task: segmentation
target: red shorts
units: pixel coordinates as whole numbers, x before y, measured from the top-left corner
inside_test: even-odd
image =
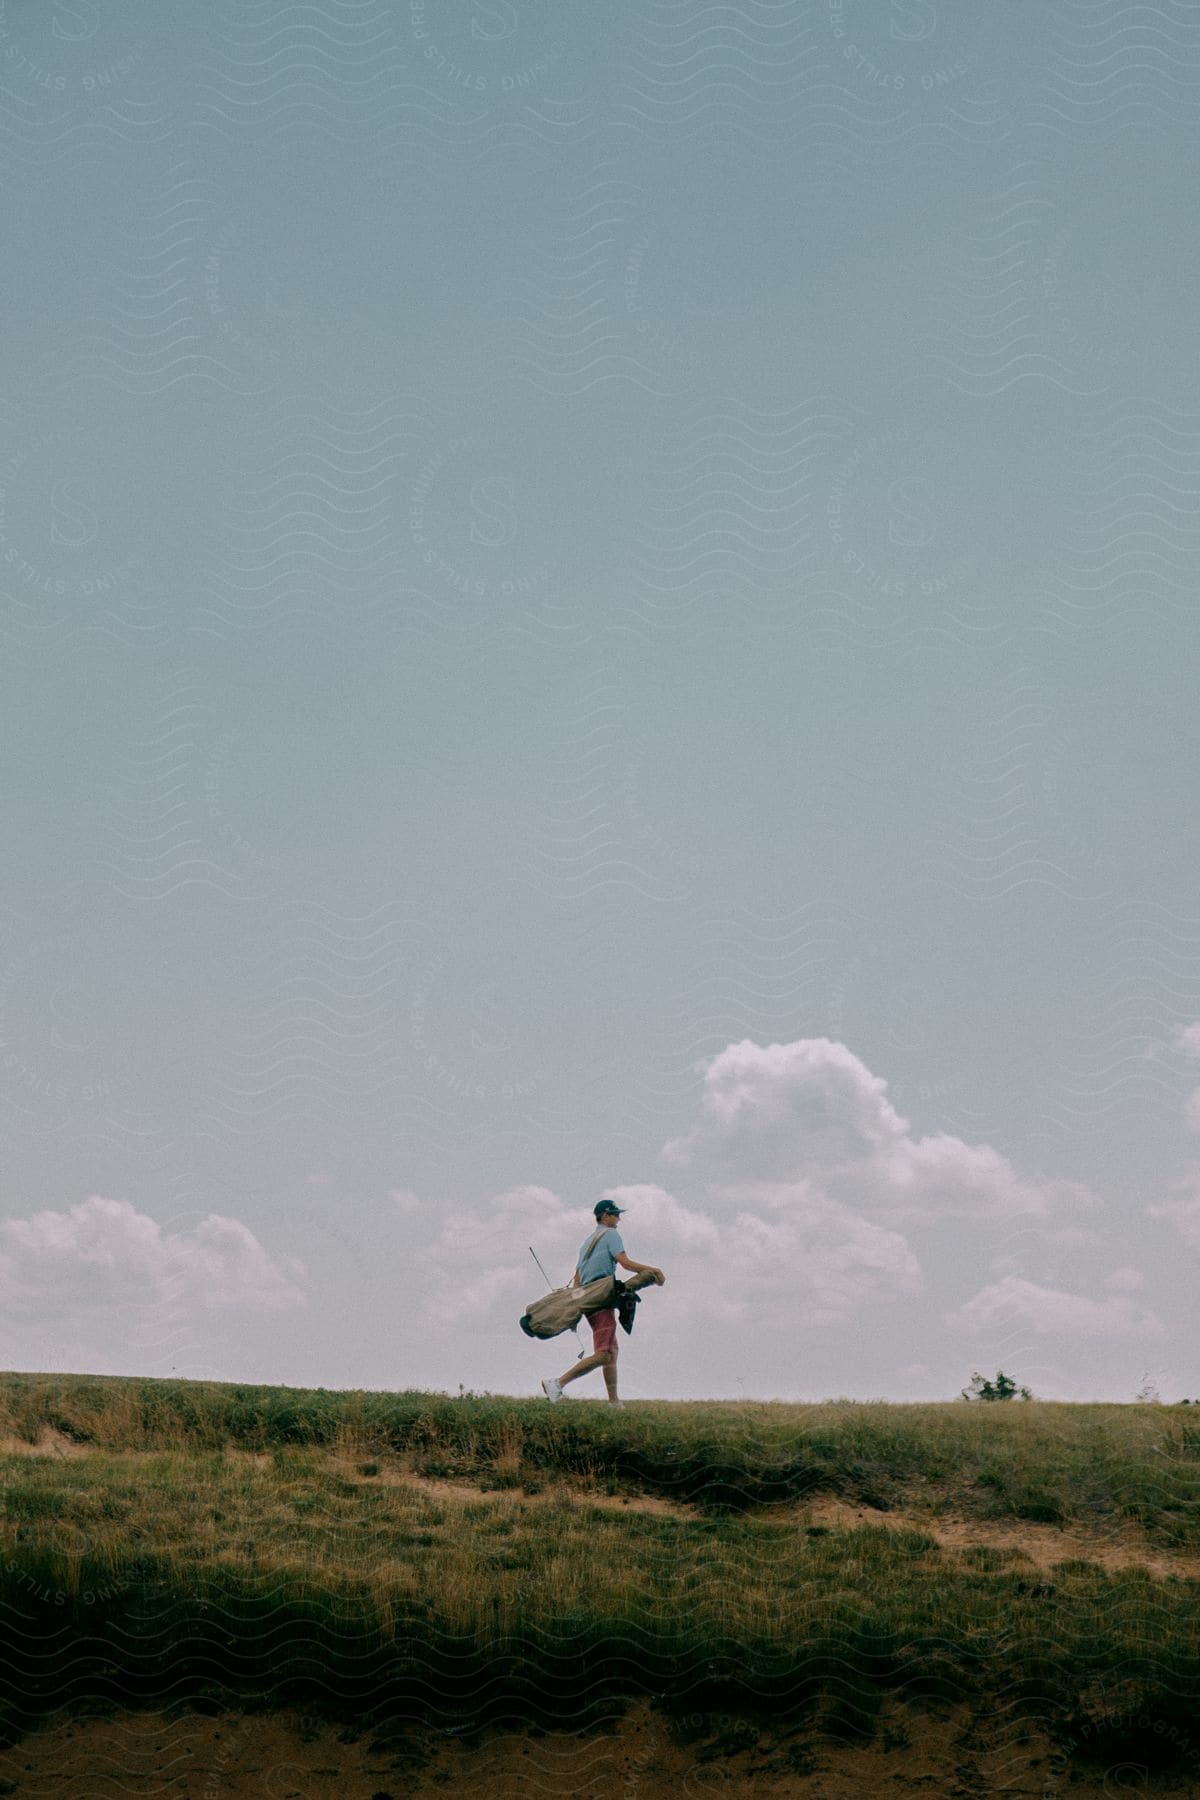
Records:
[[[595,1352],[603,1352],[614,1348],[616,1343],[616,1334],[617,1316],[614,1307],[595,1311],[588,1315],[593,1337],[593,1347]]]

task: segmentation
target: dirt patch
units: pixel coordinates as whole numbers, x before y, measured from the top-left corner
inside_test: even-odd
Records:
[[[90,1446],[78,1443],[61,1432],[49,1426],[43,1426],[36,1444],[14,1437],[0,1437],[0,1455],[9,1455],[31,1457],[53,1456],[65,1459],[89,1455]]]
[[[762,1508],[758,1516],[809,1528],[843,1531],[863,1528],[921,1531],[951,1552],[984,1546],[1013,1552],[1044,1571],[1065,1560],[1086,1560],[1112,1571],[1138,1566],[1155,1576],[1200,1579],[1200,1555],[1149,1548],[1136,1526],[1104,1532],[1033,1523],[977,1520],[917,1510],[892,1509],[886,1513],[829,1496],[796,1505]],[[356,1465],[344,1464],[344,1473],[368,1482],[413,1487],[436,1498],[473,1502],[574,1504],[692,1519],[703,1516],[700,1507],[646,1494],[609,1496],[562,1481],[550,1483],[532,1495],[517,1487],[484,1490],[472,1482],[423,1476],[413,1467],[414,1458],[396,1458],[371,1477],[360,1476]]]
[[[21,1800],[209,1800],[216,1794],[238,1800],[421,1800],[450,1795],[457,1800],[527,1800],[531,1792],[601,1800],[635,1792],[639,1800],[672,1800],[718,1793],[732,1800],[862,1800],[907,1800],[915,1792],[973,1800],[999,1794],[1030,1800],[1070,1794],[1074,1800],[1097,1800],[1113,1791],[1103,1770],[1068,1768],[1050,1741],[1036,1730],[1019,1730],[1010,1720],[981,1722],[962,1715],[938,1720],[894,1710],[873,1745],[857,1748],[742,1726],[739,1748],[721,1749],[730,1721],[694,1715],[681,1721],[692,1742],[680,1743],[680,1729],[645,1703],[637,1703],[605,1730],[587,1734],[498,1731],[468,1745],[447,1734],[418,1726],[382,1741],[369,1732],[350,1742],[336,1725],[306,1721],[298,1713],[261,1714],[121,1713],[109,1719],[60,1720],[0,1753],[0,1786]],[[1157,1777],[1138,1771],[1137,1791],[1180,1800],[1194,1791],[1185,1776]]]
[[[1139,1567],[1160,1578],[1172,1576],[1200,1580],[1200,1557],[1184,1552],[1162,1551],[1149,1548],[1136,1527],[1101,1532],[1022,1522],[984,1521],[895,1510],[884,1513],[828,1497],[793,1510],[806,1526],[842,1531],[864,1527],[922,1531],[946,1549],[959,1551],[979,1546],[1014,1551],[1044,1571],[1065,1560],[1086,1560],[1111,1571]]]
[[[563,1481],[551,1481],[529,1493],[522,1487],[481,1488],[477,1482],[422,1475],[402,1459],[390,1465],[381,1462],[376,1476],[363,1476],[354,1464],[343,1464],[342,1472],[369,1485],[387,1485],[414,1488],[435,1498],[477,1503],[481,1500],[512,1503],[594,1506],[617,1511],[637,1511],[675,1517],[698,1517],[696,1508],[648,1494],[616,1495],[600,1493]]]

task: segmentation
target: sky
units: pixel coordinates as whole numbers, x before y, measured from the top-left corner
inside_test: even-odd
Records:
[[[0,1363],[7,1367],[313,1386],[534,1394],[577,1355],[573,1337],[532,1344],[517,1327],[526,1304],[570,1274],[599,1196],[617,1197],[629,1255],[666,1271],[619,1352],[625,1398],[942,1400],[1000,1367],[1045,1399],[1200,1396],[1193,1274],[1200,1245],[1200,845],[1196,834],[1200,387],[1195,332],[1200,21],[1186,0],[619,0],[591,9],[524,0],[241,0],[182,10],[128,0],[0,0],[0,170],[9,245],[0,369],[0,1115]]]

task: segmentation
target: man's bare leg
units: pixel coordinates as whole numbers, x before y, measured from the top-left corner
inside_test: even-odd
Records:
[[[603,1368],[609,1401],[615,1401],[618,1396],[617,1387],[616,1346],[609,1351],[593,1353],[575,1364],[559,1378],[560,1385],[564,1387],[571,1381],[598,1367]]]
[[[602,1365],[605,1353],[601,1352],[593,1352],[592,1354],[577,1362],[559,1378],[560,1385],[565,1386],[571,1381],[597,1367]]]

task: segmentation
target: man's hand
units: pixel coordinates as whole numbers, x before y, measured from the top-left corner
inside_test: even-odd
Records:
[[[665,1277],[661,1270],[652,1266],[635,1263],[622,1251],[615,1260],[617,1264],[631,1273],[650,1275],[658,1285],[664,1285]]]

